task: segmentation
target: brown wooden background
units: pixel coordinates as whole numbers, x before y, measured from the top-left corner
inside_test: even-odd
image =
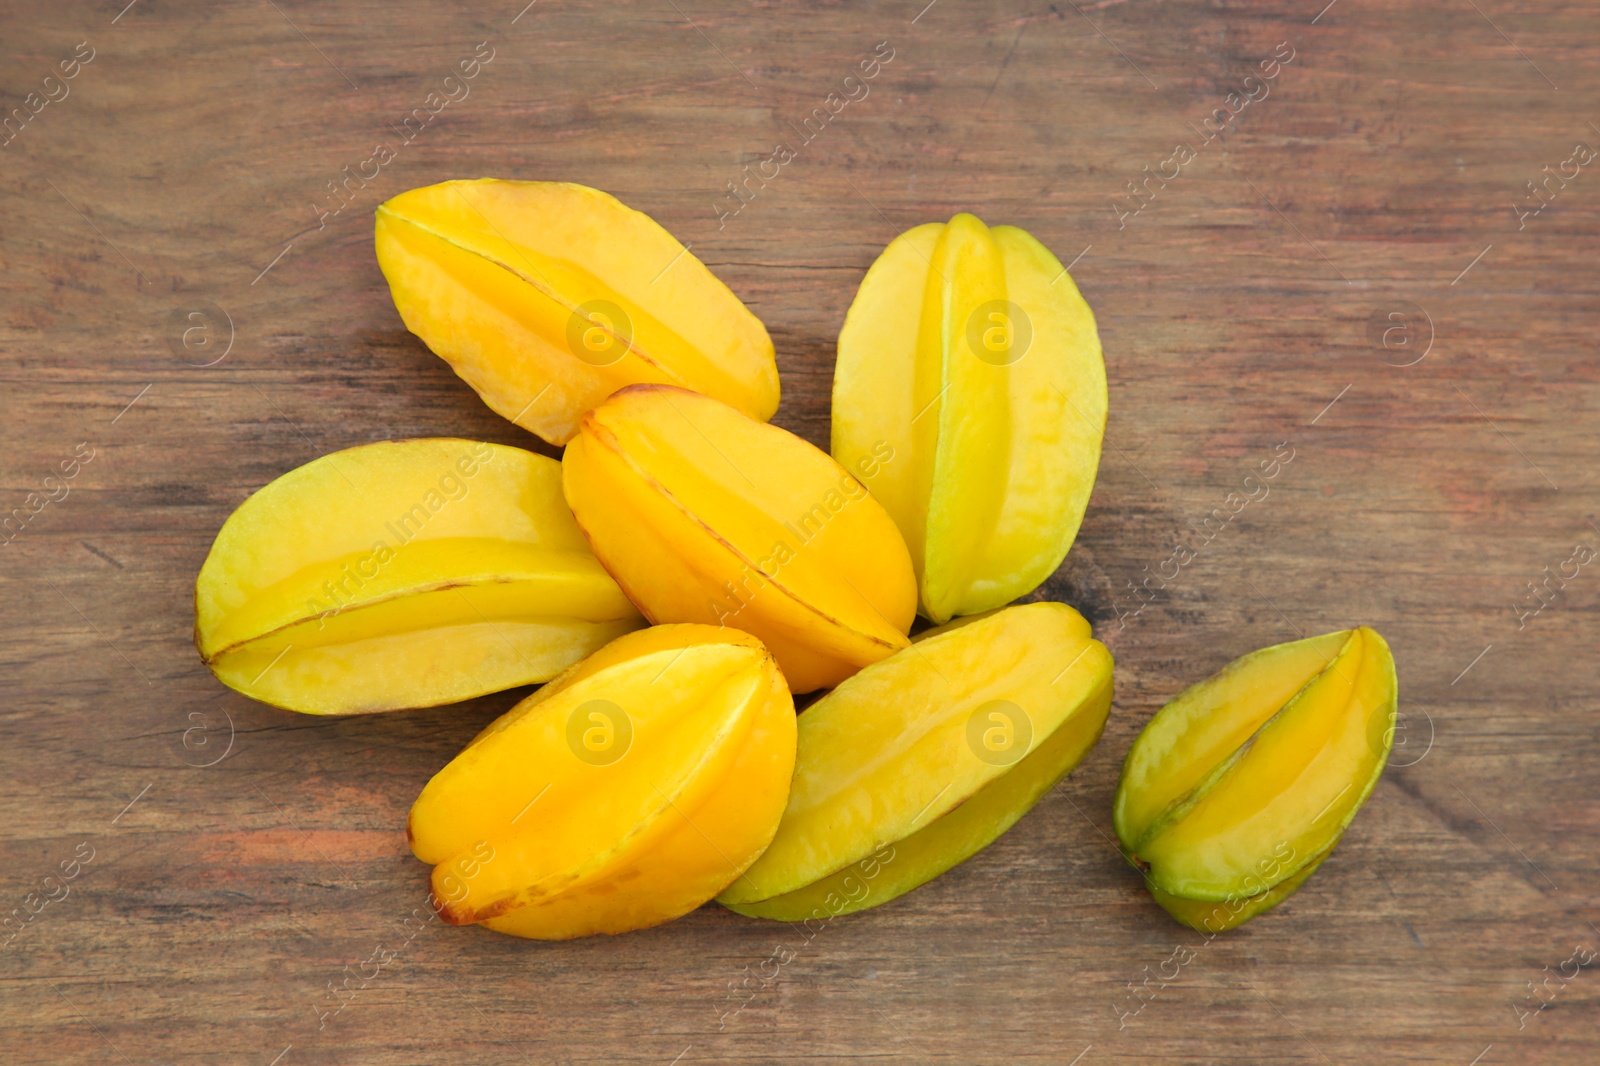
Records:
[[[8,113],[84,40],[95,56],[0,154],[0,509],[10,511],[84,441],[95,457],[0,553],[0,902],[14,908],[82,844],[84,871],[0,953],[0,1058],[9,1063],[1106,1063],[1588,1063],[1600,1060],[1600,968],[1572,969],[1574,948],[1600,949],[1595,563],[1519,629],[1529,583],[1600,540],[1595,523],[1600,164],[1583,167],[1519,230],[1527,188],[1600,137],[1600,35],[1588,2],[1216,2],[625,2],[363,3],[14,0],[0,12],[0,87]],[[574,180],[609,190],[685,239],[771,327],[784,380],[780,423],[825,446],[833,340],[863,270],[897,230],[964,210],[1028,228],[1068,262],[1099,317],[1112,391],[1106,458],[1078,545],[1047,590],[1087,613],[1118,658],[1117,698],[1104,741],[1067,783],[983,855],[891,906],[832,923],[813,939],[708,907],[667,928],[548,946],[430,924],[408,941],[399,921],[423,900],[426,870],[406,851],[403,816],[423,782],[519,692],[445,709],[348,720],[302,718],[234,696],[209,677],[190,645],[192,580],[218,526],[246,494],[314,455],[385,437],[450,434],[530,446],[401,327],[371,253],[372,209],[405,187],[478,175]],[[1122,756],[1144,720],[1176,692],[1247,649],[1364,621],[1381,629],[1398,658],[1406,734],[1392,766],[1332,860],[1287,906],[1209,945],[1163,916],[1109,844],[1109,806]],[[1295,460],[1142,614],[1128,589],[1283,440]],[[883,41],[894,59],[744,210],[719,227],[715,204]],[[1285,40],[1293,62],[1122,229],[1112,206]],[[485,40],[494,59],[347,207],[320,227],[315,205]],[[398,955],[333,1018],[328,991],[380,947]],[[171,321],[196,310],[213,344],[185,350]],[[1393,311],[1411,338],[1373,331]],[[797,952],[763,988],[777,947]]]

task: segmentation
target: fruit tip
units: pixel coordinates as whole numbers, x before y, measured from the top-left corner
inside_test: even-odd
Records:
[[[430,890],[429,897],[429,905],[440,918],[447,924],[454,926],[474,924],[477,919],[470,909],[459,908],[454,904],[441,900],[434,891]]]

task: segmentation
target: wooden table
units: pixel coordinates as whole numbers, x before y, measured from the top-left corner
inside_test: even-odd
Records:
[[[1574,145],[1600,145],[1600,45],[1591,4],[1539,2],[1177,4],[918,1],[861,4],[500,3],[12,3],[0,17],[6,109],[25,108],[0,153],[3,509],[54,493],[3,548],[2,898],[16,907],[65,861],[79,875],[0,952],[0,1058],[9,1063],[1083,1063],[1591,1063],[1600,1060],[1600,971],[1568,961],[1600,949],[1595,565],[1571,575],[1575,546],[1600,547],[1595,515],[1600,172]],[[390,436],[459,435],[531,447],[401,326],[371,252],[373,208],[406,187],[481,175],[582,181],[647,211],[687,243],[769,324],[784,379],[780,423],[825,446],[834,338],[863,271],[896,231],[963,210],[1030,229],[1071,268],[1099,318],[1111,386],[1106,456],[1081,537],[1045,594],[1083,610],[1118,657],[1117,696],[1105,739],[1067,782],[986,853],[890,906],[831,923],[813,939],[710,907],[643,934],[550,945],[402,919],[423,906],[426,870],[407,851],[402,819],[423,782],[521,692],[420,712],[324,721],[257,705],[213,681],[191,646],[192,582],[216,529],[249,492],[316,455]],[[1390,767],[1336,854],[1286,906],[1209,945],[1158,910],[1111,845],[1109,807],[1123,753],[1151,713],[1178,691],[1248,649],[1364,621],[1386,634],[1399,660],[1404,730]],[[1141,611],[1131,588],[1283,441],[1294,461]],[[728,191],[782,142],[797,154],[735,214]],[[396,959],[341,1002],[330,996],[380,945]],[[331,185],[361,171],[381,143],[396,157],[339,201]],[[492,55],[464,87],[444,79],[474,52]],[[884,42],[875,79],[844,82]]]

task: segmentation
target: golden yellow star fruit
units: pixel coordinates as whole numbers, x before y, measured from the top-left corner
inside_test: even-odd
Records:
[[[789,792],[797,744],[792,699],[774,660],[757,639],[734,629],[686,624],[660,626],[625,635],[531,695],[489,726],[427,784],[410,812],[407,831],[416,857],[431,864],[434,905],[450,924],[482,923],[499,932],[544,940],[640,929],[675,918],[711,899],[745,870],[771,840]]]
[[[927,631],[905,650],[863,669],[801,713],[794,785],[777,834],[764,854],[718,900],[738,913],[789,921],[821,919],[879,905],[919,886],[989,845],[1089,753],[1103,729],[1112,693],[1113,659],[1078,612],[1062,603],[1043,602],[1006,608]]]
[[[317,714],[351,714],[447,703],[546,679],[644,621],[590,552],[561,494],[559,463],[519,449],[454,438],[376,442],[323,456],[276,479],[242,502],[221,528],[197,578],[195,640],[202,658],[222,682],[249,696],[288,709]]]
[[[601,191],[571,183],[483,180],[446,182],[405,192],[378,207],[375,235],[377,257],[403,321],[498,413],[557,445],[575,434],[579,417],[623,385],[641,382],[676,384],[712,395],[758,419],[768,420],[779,406],[779,384],[772,343],[764,326],[710,270],[655,221]]]
[[[1154,898],[1181,922],[1211,933],[1230,928],[1279,903],[1298,887],[1334,847],[1378,781],[1392,747],[1397,700],[1394,662],[1385,640],[1371,628],[1359,627],[1263,649],[1245,656],[1180,694],[1149,721],[1127,756],[1115,800],[1114,823],[1124,851],[1144,870]]]
[[[596,555],[652,622],[695,622],[733,626],[758,636],[776,657],[794,693],[835,685],[862,667],[904,648],[915,611],[915,582],[904,542],[881,505],[827,454],[780,428],[753,419],[714,399],[669,386],[637,385],[625,388],[585,416],[563,459],[566,499]]]
[[[1037,587],[1060,565],[1076,535],[1095,481],[1107,408],[1105,372],[1094,316],[1057,258],[1027,232],[1012,226],[990,227],[964,212],[948,222],[919,225],[892,241],[864,277],[839,336],[832,411],[832,454],[849,470],[886,450],[894,455],[865,483],[894,518],[908,545],[918,578],[921,612],[935,622],[998,607]]]

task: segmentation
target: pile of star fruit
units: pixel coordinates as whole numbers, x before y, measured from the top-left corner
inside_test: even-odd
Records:
[[[1111,704],[1113,659],[1078,612],[1059,602],[1013,604],[1056,571],[1078,532],[1096,474],[1107,407],[1104,366],[1093,314],[1057,258],[1025,231],[963,215],[902,233],[867,271],[838,338],[830,455],[771,423],[780,389],[769,333],[732,292],[656,222],[601,192],[573,184],[479,180],[415,188],[378,208],[375,251],[403,321],[499,414],[565,451],[560,462],[519,448],[448,438],[377,442],[328,455],[283,475],[248,498],[223,525],[197,578],[195,639],[203,660],[224,684],[271,705],[311,714],[360,714],[444,704],[522,685],[542,685],[488,727],[429,781],[411,810],[406,832],[445,920],[543,940],[622,932],[668,921],[714,899],[738,913],[793,922],[874,907],[915,888],[986,847],[1085,757],[1099,738]],[[1364,627],[1256,651],[1185,691],[1153,717],[1128,754],[1115,803],[1115,831],[1157,902],[1182,922],[1213,932],[1239,924],[1291,894],[1329,853],[1375,784],[1392,744],[1397,689],[1384,640]],[[796,716],[793,696],[827,690]],[[908,636],[919,613],[933,626]]]

